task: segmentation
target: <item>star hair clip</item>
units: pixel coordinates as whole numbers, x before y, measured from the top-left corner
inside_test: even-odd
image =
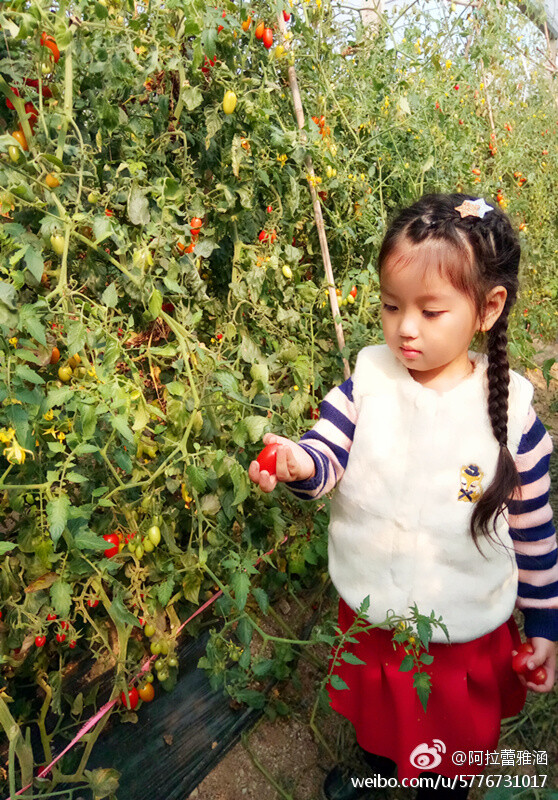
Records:
[[[460,205],[455,207],[455,210],[460,213],[461,218],[464,218],[468,216],[472,216],[480,218],[484,218],[485,214],[494,210],[491,206],[486,203],[481,197],[473,201],[466,200]]]

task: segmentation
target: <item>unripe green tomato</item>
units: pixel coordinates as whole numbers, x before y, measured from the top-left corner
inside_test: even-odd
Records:
[[[168,655],[169,651],[169,646],[167,642],[163,640],[159,643],[160,645],[160,651],[161,655]]]
[[[284,264],[282,268],[282,272],[285,278],[290,279],[291,279],[293,274],[291,269],[288,265]]]
[[[154,677],[152,673],[147,673],[145,676],[145,681],[148,683],[153,683],[154,679]]]
[[[149,638],[153,636],[155,634],[156,630],[156,628],[152,625],[153,624],[147,623],[144,628],[145,635]]]
[[[8,148],[8,153],[11,160],[14,163],[18,161],[20,156],[20,152],[19,148],[14,145],[10,145]]]
[[[152,525],[155,526],[160,526],[162,523],[162,516],[160,515],[154,515],[152,519]]]
[[[87,199],[90,204],[95,205],[99,200],[99,195],[97,192],[91,191],[88,195]]]
[[[130,540],[127,545],[129,551],[133,553],[135,553],[135,552],[137,545],[135,541],[134,540]]]
[[[168,679],[169,675],[167,669],[160,669],[158,673],[157,672],[157,677],[160,682],[163,682]]]
[[[161,533],[160,528],[156,525],[152,525],[149,529],[147,534],[148,538],[155,547],[160,543],[161,539]]]
[[[155,547],[155,546],[151,541],[150,539],[146,538],[143,541],[143,546],[144,550],[146,553],[150,553],[154,551]]]
[[[41,68],[42,74],[46,76],[46,75],[50,74],[51,70],[50,66],[47,62],[43,62],[41,66]]]
[[[161,652],[161,643],[159,642],[151,642],[150,647],[151,653],[154,655],[159,655]],[[157,662],[156,662],[156,668],[157,666]]]
[[[58,369],[58,376],[61,381],[65,383],[69,382],[73,374],[72,368],[69,366],[63,366]]]
[[[171,668],[177,668],[178,666],[178,659],[174,658],[176,657],[172,657],[168,659],[168,666]]]
[[[157,660],[156,660],[154,664],[156,672],[158,672],[165,667],[165,662],[159,659]]]
[[[140,559],[143,557],[145,550],[144,552],[144,548],[141,544],[137,546],[135,550],[135,554],[138,559]]]
[[[50,243],[53,250],[57,255],[62,255],[64,251],[64,236],[57,234],[53,234],[50,238]]]

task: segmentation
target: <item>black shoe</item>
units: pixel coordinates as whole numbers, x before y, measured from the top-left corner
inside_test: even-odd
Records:
[[[359,800],[370,797],[370,789],[360,786],[355,786],[350,778],[364,779],[367,775],[359,775],[357,771],[347,766],[341,765],[337,765],[327,774],[322,787],[322,796],[323,800]]]

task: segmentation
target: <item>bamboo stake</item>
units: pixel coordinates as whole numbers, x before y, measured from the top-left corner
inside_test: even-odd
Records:
[[[342,352],[345,346],[344,334],[342,324],[336,320],[339,315],[339,308],[330,256],[320,201],[315,185],[315,174],[311,157],[307,155],[305,162],[315,218],[326,278],[328,282],[328,290],[329,300],[332,312],[339,350]],[[296,118],[302,141],[305,142],[307,138],[304,130],[304,115],[296,72],[294,65],[288,65],[288,77],[294,104]],[[277,14],[278,26],[283,36],[286,50],[290,50],[290,42],[285,38],[286,28],[282,14]],[[350,377],[350,369],[347,359],[343,356],[344,372],[345,381]]]

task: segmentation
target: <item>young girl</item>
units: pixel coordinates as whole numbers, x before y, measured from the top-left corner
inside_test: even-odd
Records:
[[[350,690],[330,690],[331,706],[353,723],[364,760],[376,774],[401,780],[427,776],[438,779],[438,789],[420,787],[416,798],[467,798],[470,782],[458,776],[480,775],[488,764],[502,765],[497,750],[501,719],[520,713],[528,690],[548,693],[554,685],[558,626],[558,550],[549,499],[548,463],[553,443],[531,405],[533,386],[508,366],[507,321],[517,294],[520,245],[507,217],[500,209],[464,194],[426,196],[400,213],[388,228],[378,259],[385,345],[367,346],[358,355],[352,378],[330,391],[322,403],[319,422],[297,442],[266,433],[264,444],[278,443],[276,474],[261,470],[257,461],[250,464],[249,477],[268,493],[281,481],[300,499],[316,499],[333,489],[328,551],[330,576],[339,594],[339,626],[346,631],[365,596],[371,597],[367,618],[377,626],[346,647],[366,665],[343,664],[336,670]],[[389,611],[405,617],[415,602],[420,613],[443,618],[450,639],[435,625],[430,647],[432,688],[425,713],[412,684],[412,673],[398,671],[405,652],[392,644],[393,631],[385,623]],[[526,636],[534,651],[526,667],[545,667],[547,678],[539,685],[512,671],[512,656],[522,642],[512,613],[515,606],[523,610]],[[345,771],[336,766],[325,779],[324,795],[331,800],[350,800],[375,794],[353,785]],[[468,350],[475,333],[487,332],[487,355]]]

